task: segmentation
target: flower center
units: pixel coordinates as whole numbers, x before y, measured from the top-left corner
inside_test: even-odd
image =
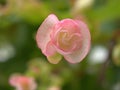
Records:
[[[60,30],[60,31],[57,36],[57,46],[62,50],[65,52],[72,52],[80,48],[81,47],[80,43],[81,45],[81,38],[79,33],[71,33],[66,31],[68,30]]]

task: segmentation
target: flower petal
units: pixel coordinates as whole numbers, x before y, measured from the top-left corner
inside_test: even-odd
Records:
[[[46,56],[51,56],[55,54],[56,52],[56,51],[51,41],[50,40],[47,44],[45,49],[44,52]]]
[[[9,80],[9,82],[12,86],[16,86],[17,82],[18,84],[18,78],[21,76],[16,74],[14,75],[12,75]]]
[[[36,36],[36,39],[38,47],[42,50],[42,54],[43,52],[46,56],[46,50],[45,50],[47,45],[50,40],[50,36],[51,28],[58,22],[59,22],[58,18],[53,14],[50,14],[44,21],[39,28]]]
[[[90,44],[91,38],[89,30],[85,23],[84,23],[81,21],[76,20],[76,21],[80,27],[81,28],[80,31],[81,29],[81,34],[83,38],[82,44],[80,49],[76,51],[71,54],[68,54],[64,55],[64,57],[68,62],[73,63],[77,63],[83,60],[89,51],[90,47]]]

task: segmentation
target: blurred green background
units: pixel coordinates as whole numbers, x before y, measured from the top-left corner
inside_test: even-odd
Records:
[[[37,90],[49,90],[50,87],[55,87],[58,89],[51,89],[54,90],[111,90],[120,90],[120,0],[0,0],[0,90],[14,90],[14,87],[10,86],[9,81],[9,76],[15,73],[20,73],[20,74],[34,77],[38,85]],[[91,34],[91,49],[89,53],[85,59],[81,62],[77,64],[71,64],[63,59],[59,64],[55,65],[48,62],[46,58],[41,52],[38,48],[36,44],[35,37],[37,30],[45,18],[52,13],[56,14],[60,20],[66,18],[78,18],[84,20],[88,24]]]

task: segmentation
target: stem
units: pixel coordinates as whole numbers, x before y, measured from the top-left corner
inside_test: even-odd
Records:
[[[119,35],[118,32],[115,32],[113,37],[110,41],[108,46],[109,52],[108,57],[101,67],[99,76],[98,77],[98,82],[97,80],[98,84],[102,85],[100,84],[104,84],[103,83],[105,80],[105,75],[108,67],[111,59],[112,59],[112,55],[113,49],[116,44],[116,39],[117,39]]]

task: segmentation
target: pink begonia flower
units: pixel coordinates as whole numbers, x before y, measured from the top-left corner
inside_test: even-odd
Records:
[[[12,86],[16,88],[16,90],[36,90],[37,85],[36,84],[34,79],[30,77],[18,75],[12,75],[10,78],[9,82],[11,85]]]
[[[62,59],[62,55],[68,62],[73,63],[77,63],[81,61],[82,61],[89,51],[90,48],[91,38],[89,30],[87,26],[83,21],[70,19],[64,19],[60,21],[58,19],[54,14],[50,14],[44,21],[39,28],[36,37],[36,39],[38,47],[40,48],[43,54],[47,56],[48,61],[54,64],[56,64]]]

